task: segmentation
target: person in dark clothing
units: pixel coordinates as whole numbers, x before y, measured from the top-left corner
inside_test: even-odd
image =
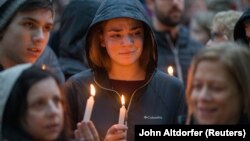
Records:
[[[18,64],[25,63],[35,63],[39,66],[43,65],[43,64],[47,66],[47,68],[51,68],[52,72],[56,74],[61,83],[64,83],[64,76],[59,66],[58,61],[55,55],[51,49],[47,47],[46,49],[47,44],[53,24],[54,12],[52,2],[48,0],[14,0],[10,1],[2,0],[0,2],[0,10],[1,8],[0,19],[0,65],[2,66],[2,70]],[[37,63],[36,62],[37,60],[41,60]]]
[[[57,34],[58,34],[58,43],[57,43],[59,47],[59,61],[66,79],[67,79],[71,76],[88,68],[87,62],[85,57],[85,52],[84,48],[85,48],[86,33],[88,28],[91,23],[98,8],[101,3],[102,0],[72,0],[66,7],[61,18],[61,25]]]
[[[227,124],[250,124],[250,90],[249,86],[250,80],[250,72],[249,74],[250,65],[247,65],[250,59],[250,50],[246,48],[242,47],[238,44],[231,42],[224,42],[219,44],[213,44],[210,48],[205,48],[195,55],[192,61],[191,66],[188,77],[188,83],[186,91],[186,96],[188,107],[188,116],[186,124],[213,124],[211,125],[220,124],[224,125]]]
[[[152,12],[152,20],[155,33],[158,45],[158,68],[163,71],[167,73],[167,71],[170,66],[174,68],[174,73],[173,75],[177,77],[184,82],[184,85],[186,85],[187,74],[188,70],[192,57],[196,54],[199,49],[203,47],[202,45],[198,43],[191,39],[189,35],[189,30],[185,26],[181,25],[181,20],[183,15],[184,5],[184,0],[149,0],[147,4],[149,8]]]
[[[234,28],[234,40],[239,43],[243,44],[249,48],[250,48],[250,41],[249,43],[250,37],[250,8],[249,8],[245,10],[242,15],[237,22]]]
[[[135,124],[177,124],[177,117],[185,111],[184,92],[184,87],[181,81],[162,72],[157,69],[157,47],[151,26],[145,10],[141,3],[137,0],[104,0],[100,6],[91,24],[87,34],[86,55],[89,65],[91,69],[79,73],[69,78],[65,84],[65,92],[70,105],[71,117],[73,125],[82,120],[87,100],[89,96],[89,86],[92,82],[96,88],[95,102],[93,108],[91,119],[95,125],[102,141],[104,139],[107,131],[111,126],[118,123],[119,113],[119,109],[121,106],[121,96],[124,95],[125,97],[126,116],[124,124],[128,126],[127,133],[127,140],[130,141],[134,140],[134,128]]]

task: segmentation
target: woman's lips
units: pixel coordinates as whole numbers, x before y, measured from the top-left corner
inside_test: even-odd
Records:
[[[212,115],[217,111],[216,108],[198,108],[198,112],[200,117],[203,118],[208,119],[206,118],[211,118]]]
[[[135,53],[135,51],[127,51],[125,52],[120,52],[119,54],[123,55],[127,55]]]
[[[59,124],[51,124],[46,126],[46,131],[47,129],[50,133],[59,132],[60,132],[61,129]]]

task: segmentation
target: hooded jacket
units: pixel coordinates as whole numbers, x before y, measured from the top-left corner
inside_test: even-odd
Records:
[[[20,64],[22,65],[17,65],[6,70],[1,72],[0,75],[0,140],[2,140],[2,125],[3,115],[5,107],[6,104],[13,86],[15,86],[14,85],[16,81],[23,71],[32,66],[30,65],[32,64]]]
[[[157,70],[157,52],[155,40],[151,26],[145,11],[141,3],[137,0],[104,0],[98,10],[92,23],[88,34],[87,39],[91,38],[90,34],[91,30],[101,22],[112,19],[121,17],[126,18],[131,18],[143,22],[148,32],[152,38],[144,41],[144,46],[150,44],[153,50],[150,55],[150,63],[147,69],[146,80],[144,84],[133,92],[130,99],[125,101],[128,102],[126,118],[128,127],[127,136],[127,140],[130,141],[134,140],[134,131],[135,125],[144,124],[173,124],[177,123],[177,116],[184,111],[184,85],[177,79]],[[73,129],[76,129],[76,123],[82,120],[87,100],[89,96],[89,86],[91,83],[95,85],[96,91],[95,100],[91,118],[97,129],[102,141],[104,139],[108,129],[114,124],[118,124],[119,114],[119,110],[121,106],[120,98],[121,94],[114,90],[113,90],[109,80],[107,72],[103,69],[96,66],[89,58],[89,49],[90,46],[87,42],[86,51],[89,66],[92,68],[75,75],[68,80],[65,85],[65,92],[68,98],[71,114]]]
[[[97,10],[100,5],[102,0],[74,0],[69,3],[65,9],[62,16],[61,21],[61,25],[59,30],[60,46],[59,44],[60,52],[59,51],[60,56],[59,61],[62,67],[62,69],[66,77],[67,78],[74,74],[78,73],[84,70],[88,69],[86,58],[84,58],[85,52],[84,47],[85,49],[85,45],[86,33],[88,29],[88,28],[92,21]]]
[[[242,15],[235,25],[234,32],[234,40],[247,46],[249,45],[249,42],[247,37],[246,34],[244,26],[244,22],[247,20],[250,20],[250,8],[248,8]]]

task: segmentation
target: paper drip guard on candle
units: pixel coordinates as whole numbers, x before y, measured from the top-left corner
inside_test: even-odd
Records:
[[[96,92],[93,84],[91,84],[90,87],[90,93],[91,95],[88,99],[86,105],[85,112],[84,116],[83,121],[90,121],[90,118],[91,116],[94,103],[94,97]]]
[[[125,101],[125,99],[123,95],[121,97],[122,107],[120,109],[119,119],[118,124],[123,124],[124,125],[125,118],[126,114]]]

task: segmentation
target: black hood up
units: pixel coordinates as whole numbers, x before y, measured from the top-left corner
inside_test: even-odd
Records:
[[[88,31],[87,38],[86,53],[89,66],[93,69],[97,67],[90,61],[89,52],[89,48],[92,46],[87,42],[92,38],[90,35],[91,29],[95,27],[97,25],[104,21],[117,18],[130,18],[141,21],[143,22],[146,28],[145,30],[146,30],[150,31],[148,32],[152,38],[150,40],[144,41],[144,46],[145,48],[145,44],[152,44],[153,51],[150,59],[152,63],[148,65],[152,68],[150,68],[151,71],[155,69],[157,65],[157,52],[156,47],[155,36],[154,36],[150,20],[147,14],[146,13],[145,9],[142,4],[139,0],[103,0],[103,1],[100,6],[96,13],[96,14],[90,26]]]
[[[244,27],[244,23],[246,20],[250,20],[250,9],[249,7],[246,11],[245,10],[243,14],[240,18],[236,24],[234,30],[234,40],[238,42],[242,43],[248,46],[248,40],[246,36],[246,33]]]

